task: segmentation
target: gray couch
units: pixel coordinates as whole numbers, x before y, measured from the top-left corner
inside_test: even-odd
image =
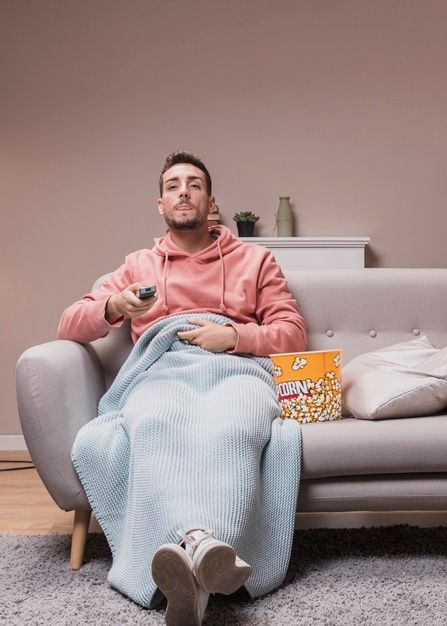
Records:
[[[444,523],[447,519],[447,414],[432,416],[370,421],[347,418],[338,421],[303,425],[302,477],[298,507],[297,526],[352,526],[409,521],[423,524]],[[132,347],[128,324],[87,346],[68,341],[55,341],[28,349],[20,358],[17,367],[17,388],[19,412],[23,431],[29,451],[41,477],[53,499],[64,510],[76,510],[71,563],[74,570],[80,567],[90,515],[90,507],[70,460],[70,451],[77,432],[83,424],[95,417],[97,403]],[[287,271],[287,279],[308,324],[309,350],[343,348],[345,364],[359,354],[426,334],[436,347],[447,346],[447,269],[363,269],[324,271]]]

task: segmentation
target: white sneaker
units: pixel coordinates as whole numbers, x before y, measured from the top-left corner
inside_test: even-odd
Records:
[[[206,591],[210,593],[219,593],[227,595],[231,594],[241,587],[250,575],[252,570],[251,566],[238,557],[234,549],[229,545],[213,537],[213,530],[195,530],[188,533],[177,531],[178,535],[184,540],[186,551],[192,559],[194,574],[199,585]]]
[[[162,544],[155,553],[152,562],[152,572],[153,578],[158,587],[165,596],[168,602],[165,617],[166,626],[201,626],[209,597],[209,593],[199,587],[194,577],[192,569],[192,561],[186,550],[177,544]]]

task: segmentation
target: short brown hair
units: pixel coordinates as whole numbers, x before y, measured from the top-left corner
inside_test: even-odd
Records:
[[[211,196],[212,188],[212,184],[211,177],[203,161],[194,153],[187,151],[180,150],[167,155],[159,180],[160,196],[163,194],[163,174],[174,165],[184,163],[192,164],[202,171],[205,175],[206,184],[206,188],[208,196]]]

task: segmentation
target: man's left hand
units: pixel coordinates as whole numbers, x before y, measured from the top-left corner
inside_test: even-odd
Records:
[[[199,327],[190,331],[179,331],[177,334],[180,339],[212,352],[222,352],[233,349],[236,345],[237,339],[237,331],[231,326],[223,326],[207,320],[192,318],[187,322]]]

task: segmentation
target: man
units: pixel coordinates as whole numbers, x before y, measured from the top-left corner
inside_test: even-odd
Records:
[[[208,227],[207,216],[215,207],[209,172],[201,160],[191,153],[181,151],[168,155],[161,174],[158,208],[168,227],[168,233],[150,250],[140,250],[127,256],[123,265],[110,275],[103,285],[65,310],[59,323],[58,337],[87,343],[103,336],[129,318],[137,354],[132,362],[140,368],[138,382],[149,368],[139,365],[171,322],[183,321],[170,348],[176,358],[190,359],[174,380],[171,363],[164,369],[181,394],[182,372],[188,374],[202,356],[210,353],[226,355],[228,360],[209,361],[208,367],[215,368],[217,386],[233,366],[254,368],[247,356],[264,357],[275,352],[303,351],[306,339],[304,322],[288,289],[283,274],[269,251],[262,247],[243,243],[224,226]],[[244,548],[244,520],[239,521],[231,529],[225,521],[218,538],[204,525],[176,529],[183,540],[183,547],[168,541],[152,552],[152,574],[154,582],[167,598],[166,624],[179,625],[201,624],[209,593],[231,593],[244,584],[253,596],[277,583],[248,583],[256,578],[251,566],[236,555],[233,545],[221,540],[224,535],[251,555],[254,548]],[[124,451],[112,461],[116,443],[136,449],[144,437],[136,424],[152,429],[164,406],[148,415],[145,386],[123,388],[121,378],[102,405],[105,413],[113,406],[115,412],[107,414],[102,431],[92,432],[102,417],[92,421],[89,433],[80,433],[73,449],[73,461],[91,502],[111,544],[114,562],[109,579],[113,585],[141,604],[152,607],[156,600],[152,586],[147,594],[136,590],[142,575],[130,582],[129,568],[137,569],[138,556],[135,548],[115,548],[121,540],[135,530],[129,527],[129,485],[121,502],[122,518],[118,531],[110,502],[102,503],[102,490],[93,496],[95,477],[87,478],[92,466],[104,463],[118,471]],[[210,492],[219,491],[221,482],[226,484],[225,498],[236,487],[227,470],[222,475],[222,446],[234,447],[238,463],[245,448],[237,448],[247,434],[246,418],[236,408],[222,412],[222,422],[234,431],[231,439],[205,416],[198,431],[203,441],[203,448],[192,440],[190,454],[207,457],[206,464],[220,467]],[[254,382],[244,394],[253,393],[259,378],[267,399],[259,404],[259,415],[269,406],[263,425],[269,429],[278,407],[270,405],[272,384],[262,371],[251,369],[237,378],[231,377],[228,389],[251,376]],[[178,436],[183,442],[200,410],[190,394],[186,402],[189,424],[183,437],[180,422],[168,439],[164,434],[149,457]],[[223,514],[214,512],[207,518],[210,502],[193,504],[195,518],[188,513],[185,519],[212,519],[214,527],[221,526]],[[247,464],[254,468],[270,436],[264,431],[259,441],[247,443],[254,448],[247,455]],[[240,472],[246,474],[248,487],[243,498],[243,506],[251,506],[245,517],[259,515],[248,502],[254,494],[250,469],[243,466]],[[167,463],[182,463],[176,449],[167,451],[161,465],[162,478],[172,487],[166,472]],[[181,492],[171,526],[197,496],[192,492],[185,501]],[[153,384],[162,360],[157,358],[147,383],[160,401],[161,387]],[[146,300],[138,298],[139,288],[156,285],[156,295]],[[129,477],[107,475],[106,484],[116,483],[119,489]],[[167,507],[171,515],[172,502],[161,505],[157,498],[157,525]],[[218,435],[220,442],[214,459],[207,456]],[[165,428],[174,413],[171,409],[157,428]],[[97,448],[109,437],[109,447],[98,456]],[[146,412],[141,421],[135,415],[143,404]],[[139,464],[131,478],[136,481],[143,470]],[[249,438],[259,424],[255,420],[249,428]],[[129,404],[114,402],[118,396],[125,396]],[[173,419],[181,419],[181,408],[176,407]],[[248,406],[255,407],[258,397],[254,395]],[[134,414],[127,413],[132,399]],[[276,572],[273,581],[284,575]]]

